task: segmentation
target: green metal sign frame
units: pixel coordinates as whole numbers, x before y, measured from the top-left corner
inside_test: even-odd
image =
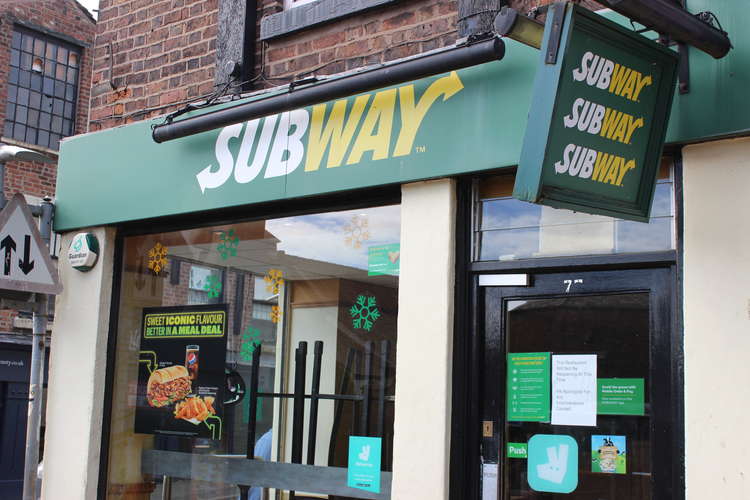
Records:
[[[535,80],[532,102],[513,193],[516,199],[550,206],[644,222],[648,221],[673,98],[677,74],[677,55],[672,51],[642,36],[575,5],[561,2],[551,6],[545,31],[540,64]],[[559,38],[558,57],[547,57],[554,52]]]

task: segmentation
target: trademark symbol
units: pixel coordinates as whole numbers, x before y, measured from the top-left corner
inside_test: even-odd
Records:
[[[427,150],[426,146],[416,146],[415,149],[416,152],[419,153],[425,153]]]

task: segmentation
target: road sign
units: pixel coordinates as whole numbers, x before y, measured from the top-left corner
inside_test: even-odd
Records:
[[[0,289],[10,290],[20,292],[30,292],[52,294],[60,293],[62,289],[57,275],[57,271],[49,256],[49,251],[42,241],[40,234],[22,194],[16,194],[0,214]]]

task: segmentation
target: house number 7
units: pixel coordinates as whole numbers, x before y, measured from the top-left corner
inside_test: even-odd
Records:
[[[575,284],[583,284],[583,280],[581,279],[569,280],[571,279],[567,279],[563,281],[563,285],[567,285],[566,288],[565,292],[569,294],[572,285]]]

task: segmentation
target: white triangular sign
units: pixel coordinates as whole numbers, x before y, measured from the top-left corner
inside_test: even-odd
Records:
[[[14,291],[53,294],[58,294],[62,290],[56,270],[49,255],[49,251],[43,243],[39,231],[22,194],[16,194],[0,214],[0,288]]]

